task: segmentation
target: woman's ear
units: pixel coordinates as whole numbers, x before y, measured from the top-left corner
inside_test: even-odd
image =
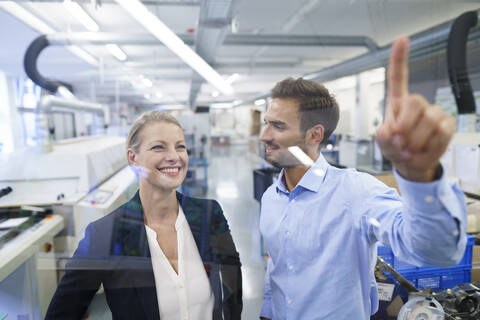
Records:
[[[136,154],[134,150],[130,148],[128,148],[127,151],[127,159],[130,166],[135,166],[136,164]]]

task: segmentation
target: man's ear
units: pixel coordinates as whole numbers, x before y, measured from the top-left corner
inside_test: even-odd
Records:
[[[130,148],[128,148],[127,151],[127,159],[130,166],[131,166],[135,165],[136,161],[136,154],[134,150]]]
[[[308,130],[307,135],[307,144],[313,144],[318,146],[323,140],[325,132],[323,125],[318,124]]]

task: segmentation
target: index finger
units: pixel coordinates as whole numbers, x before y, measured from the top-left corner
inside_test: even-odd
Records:
[[[408,94],[408,52],[409,42],[408,37],[403,36],[396,39],[392,45],[388,69],[388,99],[393,99],[402,97]]]

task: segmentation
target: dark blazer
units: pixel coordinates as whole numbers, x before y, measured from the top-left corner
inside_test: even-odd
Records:
[[[108,215],[88,225],[85,234],[73,256],[67,264],[66,271],[48,308],[46,319],[82,319],[93,297],[102,283],[107,301],[114,319],[160,319],[152,263],[144,223],[142,207],[138,191],[132,199]],[[242,308],[242,284],[239,255],[234,245],[227,222],[220,206],[215,200],[198,199],[185,196],[177,192],[177,198],[184,212],[209,278],[215,298],[213,319],[240,319]]]

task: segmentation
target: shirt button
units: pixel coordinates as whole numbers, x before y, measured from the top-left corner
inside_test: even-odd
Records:
[[[434,200],[433,196],[427,195],[426,197],[425,195],[424,201],[427,203],[432,203]]]
[[[293,199],[292,198],[291,203],[295,203],[295,199]]]
[[[292,234],[290,233],[292,232],[288,231],[286,232],[287,236],[290,236]]]
[[[293,266],[289,266],[289,270],[293,270]]]
[[[453,236],[458,236],[459,234],[458,230],[454,230],[452,233]]]
[[[290,304],[292,303],[292,299],[288,299],[287,303]]]

